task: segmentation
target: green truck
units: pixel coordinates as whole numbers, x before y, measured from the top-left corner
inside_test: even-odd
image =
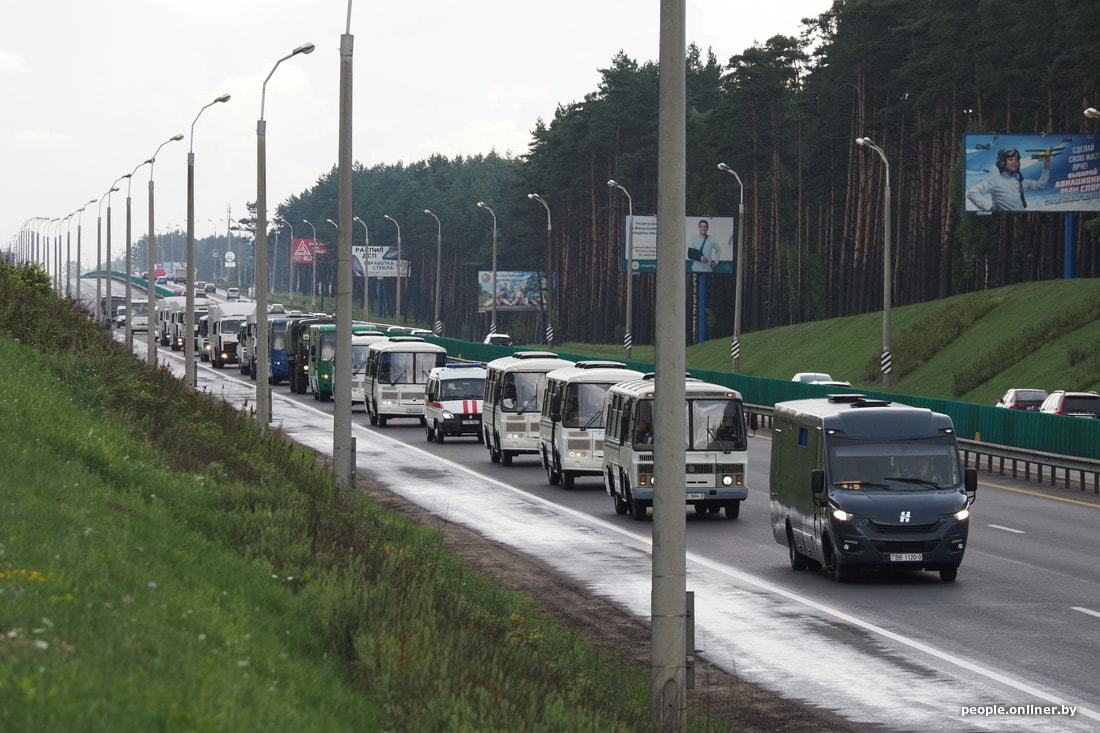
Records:
[[[310,391],[316,400],[327,401],[332,398],[333,388],[337,330],[335,324],[325,323],[308,326],[308,360],[306,372]],[[356,323],[352,325],[352,335],[381,335],[372,324]]]

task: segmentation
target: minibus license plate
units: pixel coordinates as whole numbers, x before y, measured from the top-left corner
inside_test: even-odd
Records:
[[[918,562],[923,561],[923,555],[920,553],[901,553],[903,554],[892,553],[889,558],[893,562]]]
[[[468,419],[466,420],[462,420],[462,424],[465,425],[476,425],[478,421],[475,419]]]
[[[687,492],[687,500],[701,500],[704,498],[704,494],[701,492]]]

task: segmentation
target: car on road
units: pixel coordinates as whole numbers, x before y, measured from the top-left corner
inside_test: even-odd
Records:
[[[823,567],[839,582],[851,581],[862,567],[937,571],[944,582],[955,581],[968,540],[969,518],[977,487],[977,469],[962,467],[951,418],[944,414],[852,394],[777,403],[774,408],[770,471],[771,519],[774,541],[787,547],[791,569],[798,571],[813,566]]]
[[[229,301],[237,301],[240,297],[240,293],[239,288],[235,287],[231,287],[226,289],[226,299]]]
[[[216,286],[212,283],[206,284],[204,289],[207,294],[216,294]]]
[[[512,338],[509,334],[503,333],[490,333],[483,339],[483,344],[499,345],[504,346],[512,346],[513,342]]]
[[[1100,395],[1095,392],[1074,392],[1058,390],[1049,395],[1044,401],[1040,409],[1041,412],[1049,414],[1088,418],[1100,418]]]
[[[995,406],[999,408],[1035,411],[1039,410],[1048,394],[1045,390],[1029,388],[1011,388],[998,401]]]
[[[826,373],[802,372],[804,373],[797,373],[793,376],[791,381],[804,383],[808,384],[828,382],[834,382],[832,376]]]
[[[481,364],[460,363],[447,364],[430,370],[426,386],[425,401],[426,437],[429,442],[443,443],[447,436],[474,436],[480,443],[483,439],[481,432],[481,412],[486,371]]]
[[[116,328],[123,328],[126,324],[126,305],[121,305],[116,310],[114,324]]]
[[[155,285],[166,285],[168,282],[168,278],[165,276],[158,276],[155,280]]]

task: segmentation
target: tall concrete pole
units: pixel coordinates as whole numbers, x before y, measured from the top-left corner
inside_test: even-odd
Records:
[[[442,253],[441,242],[441,223],[437,215],[425,208],[424,213],[432,217],[437,222],[437,257],[435,279],[434,306],[434,314],[433,333],[437,336],[441,336],[443,331],[443,324],[441,320],[440,306],[441,304],[441,275],[442,261],[441,257]]]
[[[264,118],[264,108],[266,100],[266,85],[281,63],[297,54],[310,53],[314,50],[313,44],[306,44],[297,48],[277,61],[262,84],[260,117],[257,123],[257,206],[253,274],[256,308],[256,417],[260,432],[266,432],[271,415],[270,370],[270,349],[268,333],[268,293],[267,282],[268,272],[267,251],[268,245],[266,189],[266,122]],[[240,269],[238,262],[238,280]]]
[[[230,95],[221,95],[210,103],[203,106],[196,115],[190,128],[189,149],[187,160],[187,231],[185,255],[186,267],[185,296],[186,296],[184,333],[185,371],[184,383],[197,390],[197,370],[195,348],[195,290],[194,286],[196,269],[195,254],[194,165],[195,158],[193,150],[194,128],[203,111],[215,104],[228,102]]]
[[[626,292],[626,310],[624,340],[624,346],[629,359],[632,355],[632,287],[634,274],[633,269],[633,249],[632,245],[633,229],[632,197],[622,185],[612,179],[608,181],[608,187],[619,189],[626,195],[628,202],[627,243]]]
[[[96,199],[92,198],[77,211],[78,224],[77,229],[77,256],[76,261],[77,271],[76,275],[77,285],[77,298],[79,301],[82,297],[80,290],[81,285],[82,257],[82,213],[86,207],[96,202]]]
[[[274,220],[288,227],[290,231],[290,254],[288,262],[288,295],[297,294],[294,278],[295,268],[293,257],[294,236],[293,227],[289,222],[277,216]]]
[[[177,134],[160,145],[149,159],[150,175],[148,190],[148,215],[147,260],[148,273],[147,282],[147,309],[148,313],[147,342],[147,362],[150,367],[156,368],[157,362],[157,349],[155,323],[156,304],[155,275],[156,253],[156,243],[154,205],[155,197],[154,190],[154,166],[156,158],[162,148],[168,143],[183,140],[183,134]]]
[[[340,39],[339,89],[338,200],[338,241],[336,287],[336,347],[333,384],[334,409],[333,444],[334,475],[337,485],[349,492],[355,485],[355,470],[351,436],[352,328],[352,295],[353,277],[352,254],[353,222],[353,158],[352,154],[353,66],[354,37],[350,32],[351,4],[349,0],[347,7],[347,21],[345,32]]]
[[[880,357],[880,369],[882,374],[884,390],[889,389],[891,381],[890,376],[892,369],[892,327],[891,316],[892,294],[892,262],[890,220],[891,213],[890,180],[890,168],[888,160],[882,148],[872,142],[869,137],[856,138],[856,143],[862,147],[869,147],[879,156],[885,167],[884,192],[884,217],[883,221],[884,237],[883,296],[883,320],[882,353]]]
[[[312,255],[311,253],[312,269],[311,300],[311,309],[316,312],[317,300],[316,273],[317,247],[317,239],[315,226],[309,220],[303,219],[303,223],[311,227],[312,237]]]
[[[554,337],[553,328],[551,322],[551,300],[550,296],[551,282],[551,266],[552,258],[551,254],[552,230],[551,214],[548,204],[542,196],[536,193],[528,193],[528,199],[538,202],[546,211],[547,222],[546,229],[547,234],[546,249],[546,265],[545,276],[543,284],[544,312],[545,323],[544,324],[546,343],[552,347]]]
[[[738,174],[725,163],[718,163],[718,169],[734,176],[739,186],[738,225],[737,254],[736,252],[735,294],[733,336],[730,353],[731,361],[731,367],[734,372],[740,371],[741,349],[742,300],[744,273],[744,247],[743,243],[744,227],[744,188],[743,183]]]
[[[102,309],[103,292],[102,253],[102,197],[99,201],[97,217],[96,265],[95,269],[96,275],[96,294],[94,310],[95,314],[95,322],[97,327],[102,327],[103,314]]]
[[[395,306],[396,322],[401,322],[402,264],[402,253],[401,230],[399,223],[393,218],[388,215],[384,215],[384,219],[391,221],[395,225],[397,233],[397,254],[396,287],[396,308]]]
[[[658,725],[665,731],[686,731],[686,555],[684,411],[685,397],[685,280],[684,276],[686,169],[686,121],[685,0],[660,0],[659,104],[658,117],[658,163],[657,302],[662,305],[657,311],[656,347],[655,442],[656,487],[654,493],[652,544],[652,637],[651,702]]]
[[[127,286],[125,291],[127,313],[132,313],[132,281],[133,259],[132,236],[132,201],[131,194],[133,177],[141,167],[152,162],[147,160],[136,166],[127,179],[126,216],[126,235],[125,278]],[[125,331],[125,342],[127,350],[133,352],[133,331],[128,325]]]
[[[369,264],[370,260],[369,251],[369,231],[367,225],[363,220],[356,216],[352,219],[363,226],[365,239],[364,243],[365,249],[364,264],[364,282],[363,301],[364,319],[369,321]]]
[[[65,269],[65,298],[71,299],[72,268],[71,249],[71,217],[76,213],[74,212],[66,217],[66,255],[65,260],[66,264]]]
[[[492,268],[491,291],[491,319],[489,331],[490,335],[496,333],[497,321],[496,314],[497,310],[496,306],[497,296],[497,219],[494,211],[484,202],[478,202],[477,206],[486,210],[491,214],[493,223],[492,234]]]

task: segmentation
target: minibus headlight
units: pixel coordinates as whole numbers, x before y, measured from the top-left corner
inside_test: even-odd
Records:
[[[970,512],[968,508],[963,508],[954,514],[954,516],[958,521],[962,521],[966,520],[970,516]]]
[[[733,485],[734,481],[733,477],[729,475],[724,475],[721,480],[723,486],[729,486]]]
[[[451,420],[455,418],[454,414],[449,411],[445,410],[442,413],[443,418],[446,420]]]
[[[835,508],[833,511],[833,517],[840,521],[847,521],[851,519],[853,515],[839,508]]]
[[[391,406],[395,403],[391,400],[382,400],[381,404],[384,406]]]
[[[639,474],[639,486],[652,486],[653,483],[652,476],[648,474]]]

